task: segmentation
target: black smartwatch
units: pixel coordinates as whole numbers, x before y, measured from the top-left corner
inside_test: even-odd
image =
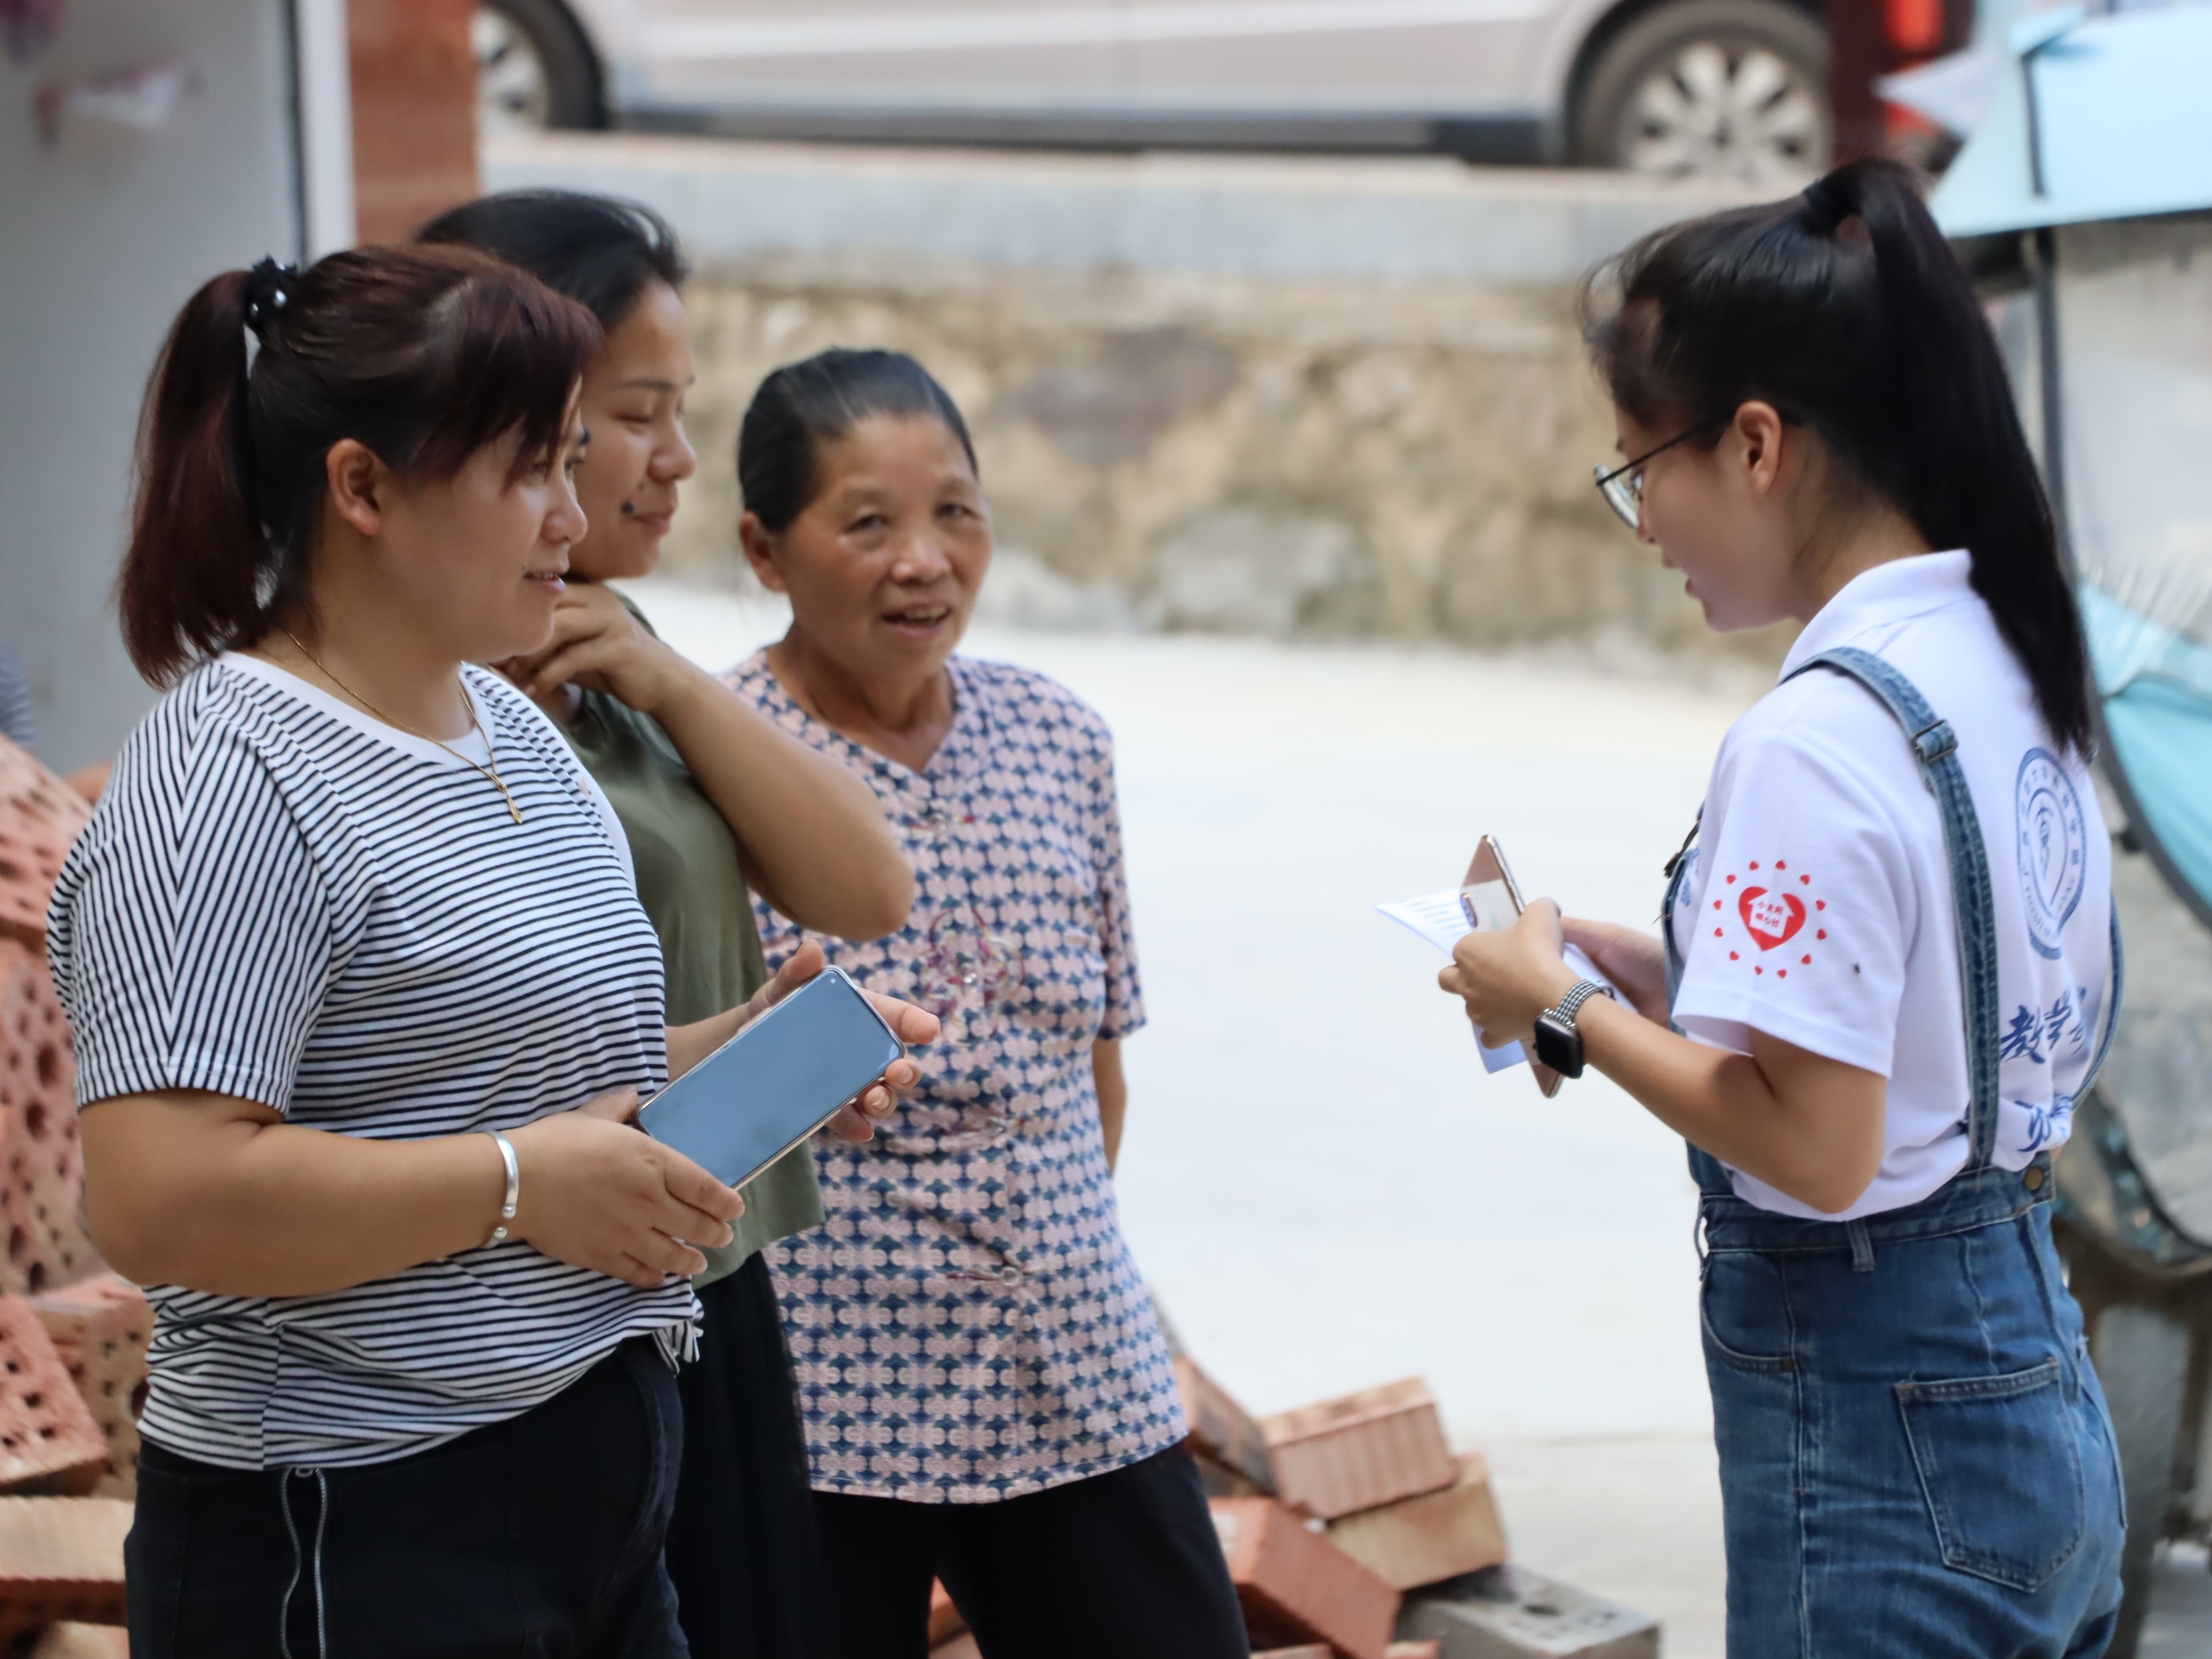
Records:
[[[1536,1019],[1534,1034],[1536,1059],[1565,1078],[1578,1079],[1585,1069],[1585,1047],[1576,1022],[1580,1007],[1592,996],[1611,994],[1595,981],[1582,980],[1566,992],[1554,1007],[1546,1010]]]

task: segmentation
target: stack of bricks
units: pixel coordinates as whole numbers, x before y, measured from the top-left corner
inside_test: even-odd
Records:
[[[0,1292],[31,1295],[82,1277],[99,1267],[82,1214],[82,1175],[70,1033],[45,963],[45,911],[64,858],[90,815],[85,800],[22,750],[0,739]]]
[[[1403,1592],[1495,1565],[1506,1553],[1481,1459],[1451,1455],[1435,1401],[1424,1383],[1409,1381],[1257,1421],[1187,1354],[1176,1353],[1174,1368],[1190,1433],[1185,1445],[1196,1462],[1255,1654],[1291,1659],[1457,1659],[1432,1639],[1397,1640]],[[934,1588],[930,1628],[933,1659],[981,1659],[980,1650],[942,1585]]]
[[[1334,1401],[1263,1422],[1255,1419],[1188,1355],[1176,1358],[1176,1375],[1191,1431],[1188,1443],[1211,1497],[1216,1524],[1255,1651],[1316,1650],[1335,1659],[1391,1659],[1403,1583],[1333,1535],[1329,1524],[1335,1516],[1419,1495],[1456,1478],[1455,1468],[1439,1483],[1433,1465],[1436,1450],[1449,1462],[1432,1402],[1427,1404],[1430,1423],[1407,1439],[1401,1411],[1365,1411]]]
[[[0,1498],[0,1642],[18,1641],[60,1621],[117,1626],[124,1622],[123,1542],[131,1527],[132,1504],[112,1498],[13,1496]]]
[[[148,1351],[153,1331],[152,1312],[142,1292],[111,1272],[103,1271],[81,1282],[33,1298],[29,1302],[102,1437],[105,1454],[102,1474],[91,1488],[94,1496],[135,1498],[139,1439],[136,1425],[145,1400]]]
[[[143,1295],[106,1270],[93,1246],[85,1217],[71,1040],[45,959],[46,904],[69,848],[90,817],[87,799],[20,749],[0,739],[0,1647],[20,1646],[50,1659],[118,1654],[124,1612],[122,1548],[136,1486],[137,1410],[143,1401],[151,1316]]]
[[[1186,1354],[1175,1360],[1191,1439],[1258,1659],[1657,1659],[1657,1628],[1649,1620],[1505,1565],[1508,1549],[1483,1458],[1452,1453],[1435,1399],[1425,1382],[1412,1378],[1255,1421]],[[1542,1613],[1552,1607],[1577,1609],[1546,1623]]]
[[[1263,1424],[1285,1498],[1325,1522],[1330,1540],[1401,1593],[1495,1565],[1507,1559],[1505,1540],[1480,1455],[1454,1456],[1434,1397],[1424,1381],[1408,1379],[1274,1416]]]

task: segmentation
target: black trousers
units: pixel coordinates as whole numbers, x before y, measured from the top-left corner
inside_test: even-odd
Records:
[[[930,1580],[942,1579],[988,1659],[1245,1659],[1249,1651],[1238,1602],[1193,1460],[1179,1446],[1108,1474],[999,1503],[941,1504],[817,1492],[816,1502],[823,1556],[853,1576],[830,1603],[835,1659],[925,1659]]]
[[[191,1460],[149,1443],[143,1449],[134,1525],[125,1547],[132,1659],[686,1659],[661,1553],[683,1442],[676,1379],[649,1339],[626,1343],[556,1398],[511,1421],[474,1431],[441,1448],[386,1463],[344,1469],[235,1471]]]
[[[684,1455],[666,1549],[669,1570],[679,1594],[679,1616],[696,1659],[825,1659],[827,1592],[816,1536],[807,1456],[778,1303],[765,1260],[756,1255],[736,1271],[699,1291],[704,1312],[699,1355],[679,1376],[686,1422]]]

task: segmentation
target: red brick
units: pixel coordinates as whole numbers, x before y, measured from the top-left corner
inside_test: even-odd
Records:
[[[1439,1582],[1504,1562],[1509,1551],[1490,1486],[1486,1464],[1478,1453],[1460,1458],[1460,1478],[1454,1486],[1338,1518],[1327,1528],[1330,1540],[1401,1591]]]
[[[965,1632],[964,1620],[941,1582],[932,1581],[927,1640],[933,1650]]]
[[[90,805],[27,751],[0,737],[0,937],[14,937],[42,948],[46,905],[67,853],[90,816]]]
[[[1189,1431],[1186,1443],[1199,1459],[1208,1492],[1237,1496],[1276,1495],[1276,1475],[1264,1430],[1226,1391],[1187,1356],[1174,1360],[1174,1370]]]
[[[75,1097],[74,1062],[70,1035],[42,953],[12,940],[0,939],[0,1293],[33,1294],[82,1279],[101,1267],[84,1218],[82,1154]]]
[[[402,241],[428,219],[478,194],[476,149],[476,68],[471,34],[473,0],[349,0],[348,10],[357,232],[362,243]]]
[[[1213,1517],[1255,1648],[1324,1642],[1340,1659],[1383,1659],[1401,1598],[1389,1585],[1307,1525],[1301,1516],[1279,1502],[1266,1498],[1222,1498],[1211,1501]]]
[[[125,1614],[123,1544],[131,1522],[132,1504],[119,1500],[87,1498],[0,1498],[0,1636],[15,1637],[61,1620],[119,1626]]]
[[[1263,1423],[1282,1499],[1326,1520],[1451,1486],[1461,1474],[1445,1438],[1439,1413],[1425,1382],[1414,1377],[1268,1418]]]
[[[88,1493],[107,1469],[107,1444],[33,1309],[21,1297],[0,1297],[0,1490]]]
[[[104,1272],[76,1285],[33,1298],[32,1304],[105,1439],[108,1453],[106,1471],[93,1489],[94,1496],[135,1497],[139,1440],[136,1422],[143,1405],[147,1373],[146,1354],[153,1330],[153,1313],[141,1291],[111,1273]]]
[[[66,1621],[48,1626],[28,1655],[28,1659],[130,1659],[127,1632],[120,1626]]]

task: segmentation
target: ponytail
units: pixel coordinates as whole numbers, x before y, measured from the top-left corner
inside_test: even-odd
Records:
[[[120,578],[118,602],[126,649],[143,675],[154,684],[167,684],[197,656],[224,648],[260,610],[259,529],[246,491],[242,459],[246,443],[246,271],[220,274],[197,291],[177,319],[159,356],[140,423],[132,531]]]
[[[1856,185],[1856,209],[1868,228],[1885,305],[1892,320],[1905,419],[1899,437],[1910,451],[1909,495],[1899,503],[1935,546],[1970,549],[1972,584],[2030,679],[2045,722],[2061,743],[2086,756],[2092,743],[2088,659],[2084,635],[2060,550],[2052,510],[2022,428],[1998,343],[1965,273],[1904,169],[1893,164],[1863,163],[1833,177]]]
[[[1964,272],[1924,206],[1911,171],[1892,161],[1861,161],[1826,175],[1796,199],[1692,221],[1648,237],[1585,280],[1582,302],[1585,338],[1616,402],[1644,425],[1711,423],[1707,444],[1744,400],[1761,399],[1817,432],[1853,482],[1871,489],[1908,517],[1932,546],[1969,550],[1972,584],[2029,680],[2044,720],[2061,745],[2087,755],[2093,738],[2087,647],[2059,550],[2053,516],[2016,411],[1999,348]]]
[[[453,477],[479,449],[512,435],[519,441],[510,478],[556,451],[572,390],[602,338],[591,313],[523,273],[471,249],[363,248],[329,256],[302,275],[270,262],[212,278],[183,307],[160,355],[141,418],[131,537],[118,586],[124,637],[135,665],[155,684],[172,683],[201,658],[253,642],[307,603],[312,557],[327,494],[325,457],[340,440],[357,440],[399,474],[430,481]]]

